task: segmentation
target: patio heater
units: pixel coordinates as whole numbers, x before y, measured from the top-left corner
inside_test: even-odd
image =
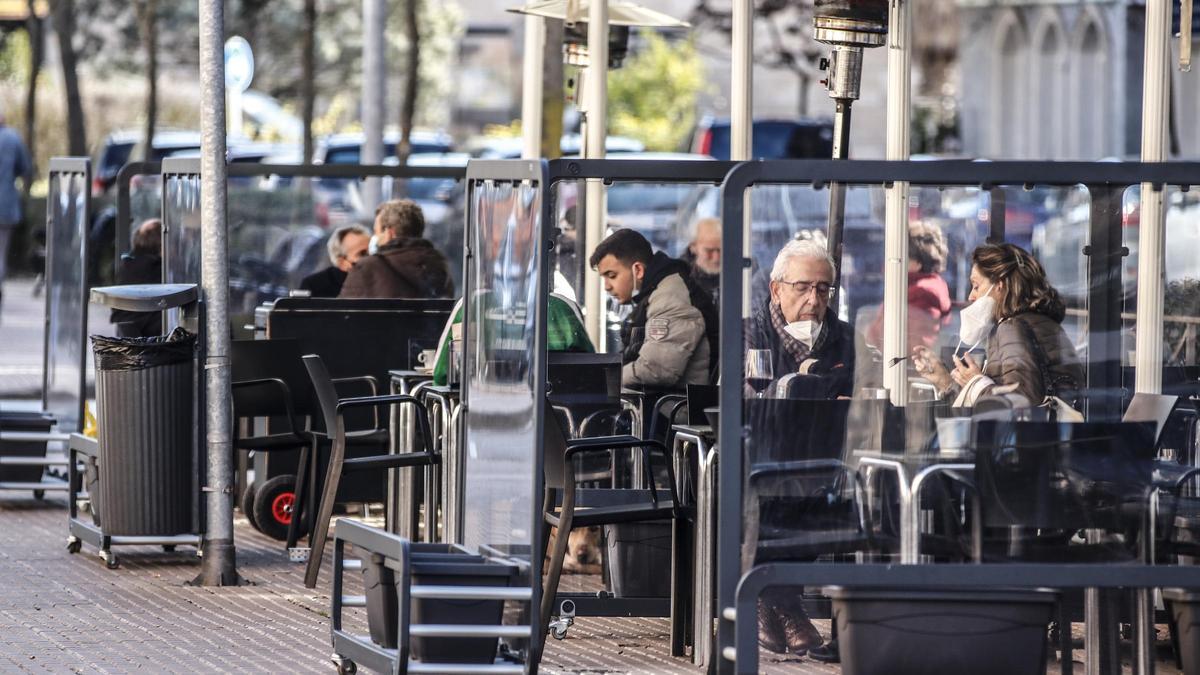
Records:
[[[813,19],[814,39],[833,48],[831,56],[820,61],[820,68],[827,71],[827,78],[822,81],[835,103],[833,159],[847,159],[849,142],[852,103],[859,98],[864,48],[878,47],[885,43],[888,27],[888,0],[816,0]],[[838,263],[836,283],[840,281],[841,254],[845,213],[845,185],[835,183],[831,185],[827,230],[829,251]]]

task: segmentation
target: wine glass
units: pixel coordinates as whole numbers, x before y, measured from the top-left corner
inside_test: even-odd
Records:
[[[749,349],[746,354],[745,373],[747,384],[757,392],[757,398],[763,398],[764,393],[773,380],[773,355],[771,349]]]

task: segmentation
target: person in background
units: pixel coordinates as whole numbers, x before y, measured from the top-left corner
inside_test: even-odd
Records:
[[[156,284],[162,282],[162,261],[161,257],[162,235],[162,225],[160,219],[148,219],[139,225],[131,235],[131,251],[120,258],[115,283],[122,285]],[[162,335],[161,312],[137,312],[113,309],[109,320],[118,326],[118,332],[121,337],[149,337]]]
[[[424,238],[425,220],[421,208],[409,198],[387,201],[377,208],[373,234],[368,247],[372,254],[362,258],[351,268],[338,298],[444,298],[453,296],[453,282],[446,257]]]
[[[2,286],[6,277],[8,250],[12,234],[22,219],[21,202],[21,195],[15,184],[16,179],[21,179],[27,186],[32,178],[32,166],[28,151],[17,132],[7,125],[3,108],[0,108],[0,300],[2,300]]]
[[[908,296],[907,351],[922,346],[936,350],[941,328],[950,321],[951,303],[948,285],[941,275],[945,268],[948,248],[941,228],[935,224],[918,222],[910,225],[908,240]],[[867,339],[870,344],[882,348],[883,314],[882,305],[868,331]]]
[[[603,277],[606,291],[621,304],[633,304],[633,310],[621,326],[622,360],[622,384],[646,386],[664,389],[682,389],[688,384],[706,384],[713,381],[710,359],[715,362],[717,354],[718,318],[709,295],[692,280],[688,265],[661,252],[653,252],[650,243],[635,230],[621,229],[610,235],[594,249],[588,263]]]
[[[824,399],[852,396],[858,387],[867,385],[867,359],[857,359],[856,355],[868,353],[865,342],[848,323],[841,320],[829,305],[834,290],[835,264],[825,247],[811,240],[794,240],[787,243],[778,253],[770,274],[770,299],[747,324],[744,332],[746,349],[771,349],[774,389],[782,377],[792,374],[808,376],[794,382],[790,392],[775,392],[775,396]]]
[[[972,254],[970,305],[961,311],[960,346],[967,346],[960,357],[956,351],[953,370],[948,369],[927,346],[917,346],[913,351],[914,367],[934,384],[942,400],[954,400],[954,407],[972,407],[981,396],[1015,391],[1034,405],[1040,405],[1050,393],[1069,401],[1086,381],[1082,365],[1071,341],[1061,324],[1065,317],[1065,304],[1048,280],[1043,266],[1030,253],[1011,243],[980,245]],[[982,365],[969,353],[984,340],[987,347]]]
[[[309,291],[310,297],[336,298],[340,293],[350,270],[358,260],[367,254],[371,233],[365,228],[359,225],[350,225],[337,228],[327,241],[327,248],[331,266],[307,276],[300,283],[300,289]]]
[[[719,308],[719,302],[722,238],[721,220],[715,218],[702,218],[695,223],[692,240],[682,258],[686,262],[691,266],[691,275],[696,284],[710,294],[714,307]]]

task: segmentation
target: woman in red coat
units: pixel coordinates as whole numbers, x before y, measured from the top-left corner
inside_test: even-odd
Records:
[[[908,241],[908,342],[905,354],[919,346],[936,349],[941,328],[950,320],[951,302],[948,285],[940,274],[945,268],[948,249],[942,230],[935,224],[919,222],[910,225]],[[868,332],[868,341],[875,346],[882,346],[883,314],[882,305]]]

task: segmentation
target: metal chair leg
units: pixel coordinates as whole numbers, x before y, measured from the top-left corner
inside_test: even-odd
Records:
[[[310,535],[311,549],[305,575],[305,586],[312,589],[316,586],[324,548],[327,539],[329,526],[342,472],[345,447],[343,433],[338,433],[332,445],[329,463],[322,496],[313,529]]]
[[[304,512],[311,510],[306,503],[311,497],[311,493],[307,491],[308,469],[310,446],[301,448],[297,465],[297,471],[295,483],[295,493],[293,509],[287,533],[286,548],[290,550],[296,548],[299,535],[299,523],[306,517]]]
[[[673,657],[685,656],[687,618],[690,614],[687,590],[690,586],[689,566],[692,559],[688,544],[687,522],[675,517],[672,521],[672,560],[670,598],[671,615],[670,620],[670,652]]]
[[[554,610],[559,582],[568,546],[573,516],[574,498],[569,489],[563,499],[558,527],[554,537],[549,568],[546,575],[541,605],[541,620],[543,624],[540,628],[540,634],[545,632]]]

